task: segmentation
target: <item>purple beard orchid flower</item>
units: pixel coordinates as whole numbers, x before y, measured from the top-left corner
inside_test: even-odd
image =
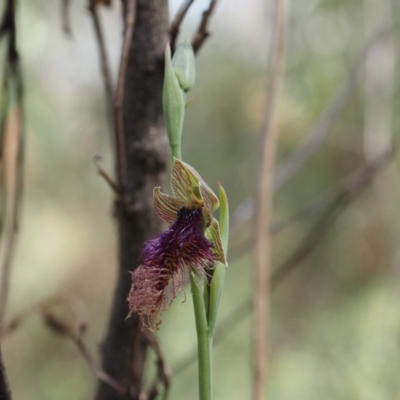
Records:
[[[167,230],[144,244],[139,267],[132,274],[132,285],[127,300],[129,304],[129,316],[135,312],[140,316],[143,324],[152,330],[157,330],[161,322],[162,313],[166,310],[180,291],[187,274],[192,272],[191,267],[203,279],[210,273],[216,261],[226,265],[226,260],[221,241],[218,221],[213,218],[213,212],[219,207],[219,200],[213,192],[196,171],[186,163],[174,158],[171,178],[172,196],[162,193],[159,187],[154,188],[154,206],[157,213],[162,219],[171,224]]]

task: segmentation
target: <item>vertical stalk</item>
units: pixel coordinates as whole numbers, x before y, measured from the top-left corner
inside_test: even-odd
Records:
[[[273,25],[270,54],[271,60],[271,69],[266,90],[266,100],[264,116],[264,122],[259,172],[256,195],[254,253],[254,389],[253,400],[266,400],[265,385],[267,373],[269,348],[270,288],[270,281],[272,257],[272,250],[271,235],[269,229],[272,220],[273,194],[273,176],[278,135],[277,120],[277,102],[283,73],[285,46],[286,0],[274,0]]]
[[[173,157],[175,157],[177,159],[181,160],[181,149],[180,145],[171,145],[171,149]]]
[[[212,400],[212,350],[213,336],[208,326],[207,315],[204,297],[204,283],[194,270],[190,274],[190,280],[193,302],[196,326],[198,353],[198,370],[199,392],[199,400]],[[170,146],[171,148],[172,156],[178,159],[181,159],[181,146],[179,145]]]
[[[208,328],[206,312],[204,300],[203,298],[204,284],[198,276],[193,276],[194,272],[190,274],[190,279],[196,325],[198,352],[198,368],[199,390],[199,400],[212,400],[212,342],[213,338]]]

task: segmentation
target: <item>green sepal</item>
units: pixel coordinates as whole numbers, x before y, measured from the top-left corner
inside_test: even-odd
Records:
[[[210,286],[210,295],[208,319],[208,323],[210,334],[213,335],[215,330],[216,322],[218,314],[220,299],[222,294],[224,283],[226,266],[221,263],[216,263]],[[227,197],[223,187],[219,184],[220,204],[220,217],[219,226],[220,236],[224,254],[226,259],[228,247],[229,225],[229,210]]]
[[[220,231],[219,224],[217,220],[213,218],[211,223],[209,227],[207,228],[205,232],[205,236],[212,242],[213,246],[213,251],[216,257],[217,257],[216,261],[227,266],[227,263],[224,249],[222,243]]]
[[[172,59],[172,65],[181,88],[187,93],[194,85],[196,76],[195,69],[195,57],[192,46],[189,41],[185,40],[186,41],[181,42],[177,48]]]
[[[225,255],[227,255],[228,248],[229,234],[229,206],[227,197],[224,189],[221,184],[219,184],[220,204],[220,215],[219,226],[222,244],[224,251]]]
[[[165,67],[163,91],[163,105],[164,117],[168,136],[172,152],[177,158],[181,158],[180,153],[181,140],[185,109],[185,95],[181,88],[171,62],[171,51],[168,44],[165,51]]]

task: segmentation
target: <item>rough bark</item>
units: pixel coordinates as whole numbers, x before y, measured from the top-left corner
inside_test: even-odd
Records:
[[[11,395],[9,389],[4,366],[1,351],[0,349],[0,400],[11,400]]]
[[[142,387],[143,370],[146,354],[146,345],[142,333],[142,328],[136,315],[125,321],[128,311],[126,299],[131,283],[129,271],[133,271],[137,267],[143,242],[162,230],[162,223],[154,212],[152,198],[153,188],[160,185],[164,178],[168,154],[168,149],[162,114],[162,94],[164,51],[167,40],[168,24],[168,0],[137,0],[136,22],[130,49],[126,76],[123,107],[124,119],[125,164],[127,181],[124,190],[130,205],[129,211],[117,203],[116,208],[119,236],[119,265],[118,280],[108,328],[105,340],[102,346],[102,367],[114,378],[130,389],[127,396],[121,397],[111,388],[99,381],[95,400],[108,400],[137,399]]]

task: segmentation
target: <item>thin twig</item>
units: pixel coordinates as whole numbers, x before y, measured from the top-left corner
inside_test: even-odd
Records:
[[[116,144],[117,160],[118,182],[122,190],[125,190],[127,181],[126,150],[125,144],[124,123],[123,119],[124,115],[123,105],[125,82],[129,55],[134,29],[136,18],[136,0],[127,0],[126,9],[125,27],[121,58],[118,79],[115,101],[114,105],[115,111],[115,122]]]
[[[334,188],[331,188],[321,195],[313,199],[308,203],[288,217],[282,219],[271,224],[270,229],[270,233],[274,236],[298,222],[311,217],[319,213],[329,205],[334,197],[337,189],[342,184],[338,184],[334,185]],[[231,235],[235,235],[235,232],[241,232],[240,241],[235,242],[231,254],[232,258],[236,258],[239,257],[252,248],[252,240],[251,233],[242,230],[233,231]]]
[[[277,190],[281,188],[324,143],[341,113],[346,107],[357,87],[360,80],[360,73],[363,69],[366,57],[372,48],[380,41],[390,33],[393,25],[385,23],[367,43],[362,50],[356,59],[347,76],[342,82],[326,107],[313,126],[304,142],[284,160],[278,166],[275,179],[274,189]]]
[[[281,265],[279,269],[274,272],[272,279],[274,287],[278,286],[286,275],[297,265],[303,261],[322,240],[340,211],[350,203],[355,194],[360,194],[368,185],[373,177],[379,171],[391,161],[393,156],[393,149],[388,149],[372,163],[352,176],[345,186],[337,193],[335,201],[331,205],[324,213],[312,230],[298,247],[286,261]]]
[[[171,381],[171,370],[165,359],[159,343],[156,337],[153,333],[146,329],[143,332],[143,333],[146,340],[155,353],[157,357],[157,376],[154,383],[150,389],[145,395],[147,400],[154,400],[157,396],[161,394],[159,388],[159,382],[161,382],[163,387],[163,400],[167,400],[168,398]]]
[[[7,56],[5,60],[5,75],[9,82],[7,89],[15,91],[16,104],[17,122],[18,126],[16,132],[17,155],[15,161],[10,160],[16,164],[8,166],[4,165],[5,160],[4,155],[7,150],[4,146],[4,141],[8,139],[3,131],[2,134],[2,151],[3,175],[8,168],[12,171],[15,171],[12,180],[12,186],[13,190],[9,197],[4,196],[4,201],[2,205],[2,215],[4,220],[1,223],[2,235],[8,232],[8,237],[5,238],[6,242],[4,259],[2,265],[2,273],[0,291],[0,327],[6,311],[8,297],[12,263],[16,238],[18,232],[22,198],[23,184],[24,156],[23,98],[23,84],[18,52],[16,46],[15,0],[9,0],[3,15],[0,28],[0,39],[7,36]],[[7,232],[6,229],[5,213],[7,205],[10,200],[10,226]],[[7,180],[3,176],[2,186],[5,193]]]
[[[86,331],[89,323],[88,322],[87,312],[83,302],[76,298],[64,295],[57,295],[41,301],[33,305],[18,313],[11,318],[1,327],[0,334],[0,339],[4,340],[17,330],[31,314],[37,314],[42,315],[43,312],[57,306],[67,306],[72,312],[75,319],[75,323],[78,328],[78,331],[82,332]]]
[[[273,26],[271,48],[271,71],[266,90],[266,105],[262,144],[262,150],[256,196],[254,252],[254,273],[255,277],[254,300],[254,400],[261,400],[265,398],[265,383],[267,367],[267,360],[269,349],[269,318],[270,296],[270,285],[269,281],[271,268],[271,235],[268,228],[271,224],[272,220],[273,175],[278,134],[277,123],[277,106],[280,87],[283,75],[285,50],[286,20],[286,7],[285,0],[274,0]]]
[[[391,144],[393,132],[393,117],[396,110],[395,102],[396,73],[397,39],[394,29],[386,38],[374,47],[365,61],[365,70],[364,81],[365,95],[364,100],[363,149],[366,160],[371,161]],[[390,262],[394,267],[400,259],[400,252],[398,248],[398,220],[393,216],[397,215],[400,202],[400,171],[393,164],[373,180],[372,184],[378,209],[390,234]],[[394,22],[397,18],[393,13],[396,3],[389,0],[371,1],[363,0],[365,36],[370,37],[374,33],[378,24],[384,19]]]
[[[177,36],[178,38],[180,27],[185,16],[190,7],[194,2],[196,0],[185,0],[182,4],[170,26],[170,45],[172,54],[174,53],[176,46]]]
[[[126,388],[109,375],[98,365],[97,365],[89,351],[83,339],[81,332],[76,333],[70,325],[63,321],[54,314],[47,310],[42,313],[42,317],[47,327],[51,329],[55,333],[63,337],[69,338],[76,346],[79,352],[89,367],[94,373],[98,379],[104,382],[114,389],[118,394],[122,396],[126,395]]]
[[[212,14],[217,4],[218,0],[211,0],[208,8],[203,12],[201,21],[197,31],[192,41],[192,45],[195,55],[199,51],[205,40],[210,36],[210,32],[208,30],[209,21]]]
[[[271,290],[275,290],[283,281],[285,277],[304,261],[324,238],[329,229],[333,227],[333,222],[345,208],[360,196],[368,186],[374,176],[384,168],[393,158],[393,150],[389,149],[382,154],[374,162],[363,167],[341,182],[335,190],[329,206],[306,237],[279,267],[273,273],[271,279]],[[230,312],[218,325],[214,341],[215,346],[222,343],[227,334],[240,324],[249,313],[252,305],[252,300],[248,298],[241,303]],[[194,349],[191,353],[178,362],[173,369],[175,376],[184,371],[188,367],[196,361],[196,350]]]
[[[98,378],[113,388],[121,395],[126,395],[126,388],[105,372],[96,362],[88,349],[83,337],[89,325],[86,310],[82,302],[75,298],[67,296],[57,296],[45,300],[23,311],[12,318],[4,327],[0,333],[0,338],[4,339],[16,330],[24,322],[26,318],[32,314],[38,314],[43,320],[48,328],[58,335],[70,339],[75,345],[83,358],[89,367]],[[57,305],[67,306],[72,311],[74,318],[73,324],[62,319],[50,310]]]
[[[384,23],[371,38],[356,57],[344,79],[342,81],[322,112],[318,117],[310,129],[306,139],[284,160],[278,163],[275,174],[274,183],[274,191],[277,191],[286,184],[301,167],[323,144],[341,114],[346,108],[359,83],[361,72],[363,69],[366,58],[371,49],[391,32],[392,28],[392,24]],[[233,214],[234,218],[232,223],[232,227],[239,228],[254,217],[254,205],[252,199],[248,197],[237,209],[238,211]],[[243,214],[245,214],[244,218],[239,217]]]
[[[92,18],[95,35],[98,46],[99,51],[100,63],[104,86],[106,96],[107,108],[107,113],[109,120],[111,131],[112,132],[114,128],[114,91],[112,82],[110,65],[109,60],[106,49],[103,30],[102,29],[100,18],[97,7],[97,3],[91,1],[89,6],[89,10]],[[115,147],[115,139],[113,134],[111,138],[111,142]]]

